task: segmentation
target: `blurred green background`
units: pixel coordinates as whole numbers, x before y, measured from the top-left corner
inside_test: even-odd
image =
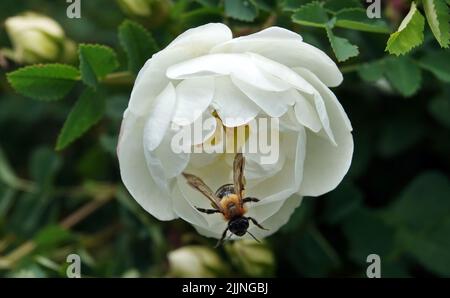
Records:
[[[374,253],[381,256],[381,273],[383,277],[450,277],[450,187],[448,178],[450,162],[449,50],[440,48],[428,27],[425,31],[425,42],[406,56],[397,58],[384,52],[389,35],[341,29],[335,31],[359,47],[359,55],[339,64],[345,78],[342,85],[333,89],[351,119],[354,128],[355,152],[350,172],[337,189],[319,198],[306,198],[287,224],[261,244],[250,242],[227,243],[223,248],[214,249],[215,240],[204,238],[184,221],[160,222],[140,208],[121,184],[115,150],[120,123],[132,86],[132,81],[124,80],[108,85],[105,115],[88,133],[63,150],[54,150],[59,132],[81,89],[78,85],[65,99],[52,102],[37,101],[19,95],[8,84],[5,74],[27,64],[25,60],[11,55],[12,43],[3,22],[8,18],[31,10],[57,20],[64,30],[65,38],[78,43],[96,43],[108,45],[117,51],[122,66],[119,70],[126,70],[126,57],[117,37],[117,28],[126,19],[131,19],[149,29],[160,49],[186,29],[209,22],[224,22],[232,28],[235,36],[252,33],[270,25],[277,25],[299,32],[309,42],[335,57],[324,30],[295,23],[291,19],[294,10],[309,1],[296,0],[274,1],[235,1],[228,3],[213,0],[185,1],[133,1],[81,0],[81,19],[69,19],[66,15],[67,1],[19,0],[1,0],[0,5],[0,45],[1,51],[0,100],[0,277],[65,277],[67,268],[66,255],[78,253],[82,261],[81,274],[85,277],[245,276],[302,277],[364,277],[368,264],[365,257]],[[393,32],[409,9],[409,1],[383,1],[382,16]],[[424,64],[435,59],[444,65],[440,73]],[[35,58],[37,62],[63,61],[63,54],[50,58]],[[70,63],[77,66],[76,55]]]

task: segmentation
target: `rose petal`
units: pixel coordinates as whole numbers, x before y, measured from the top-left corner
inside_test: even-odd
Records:
[[[155,99],[152,103],[150,110],[151,110],[147,117],[147,121],[144,132],[144,143],[149,151],[151,151],[158,147],[164,137],[167,130],[171,121],[173,115],[176,102],[176,96],[175,89],[170,82],[166,87]]]
[[[177,134],[173,140],[175,146],[179,147],[181,149],[185,149],[191,152],[194,150],[190,146],[200,145],[206,141],[213,136],[217,128],[217,122],[215,117],[211,115],[209,111],[205,112],[192,123],[189,125],[182,126]]]
[[[145,119],[137,116],[130,112],[126,114],[122,122],[121,135],[119,139],[117,151],[121,176],[123,182],[126,187],[135,200],[148,212],[160,220],[171,220],[178,217],[173,210],[171,197],[167,193],[163,193],[156,185],[147,167],[144,156],[143,134]]]
[[[263,110],[269,116],[278,118],[282,115],[287,111],[289,106],[293,105],[295,102],[295,98],[292,94],[297,91],[290,89],[286,91],[276,92],[268,91],[260,89],[231,76],[232,81],[237,87]]]
[[[169,78],[174,79],[178,79],[195,78],[207,76],[233,75],[237,78],[264,90],[271,91],[284,91],[290,88],[291,86],[282,80],[262,71],[252,60],[248,54],[211,54],[184,61],[173,65],[168,68],[166,73]]]
[[[306,196],[319,196],[334,189],[341,181],[347,172],[351,163],[353,152],[353,140],[350,123],[340,104],[332,93],[315,75],[310,72],[303,70],[304,77],[308,79],[319,92],[326,105],[330,122],[330,127],[332,127],[336,142],[336,146],[316,134],[308,132],[307,137],[306,155],[304,169],[304,175],[299,194]]]
[[[176,90],[177,103],[175,109],[175,113],[173,119],[174,122],[180,125],[189,125],[203,113],[209,106],[212,100],[214,92],[214,78],[203,77],[205,78],[196,78],[183,80],[177,85]]]
[[[175,186],[172,194],[173,200],[173,206],[174,210],[179,217],[188,222],[194,225],[199,225],[204,226],[208,225],[208,223],[203,215],[199,211],[195,209],[195,206],[190,203],[183,195],[178,186]]]
[[[304,92],[312,95],[314,91],[311,85],[297,73],[290,68],[284,65],[274,61],[257,54],[251,53],[249,54],[256,65],[267,73],[293,86],[297,89]]]
[[[344,109],[341,104],[338,100],[333,92],[313,73],[309,70],[304,68],[295,68],[294,71],[301,73],[304,77],[307,80],[313,85],[323,98],[325,100],[327,107],[329,103],[334,106],[338,111],[340,115],[344,121],[347,128],[351,131],[352,127],[351,123]]]
[[[223,185],[232,182],[229,178],[232,170],[226,164],[223,160],[218,159],[213,163],[201,168],[188,167],[185,172],[196,175],[202,179],[212,190],[214,192]],[[177,185],[179,188],[182,195],[188,203],[192,206],[204,208],[212,208],[208,199],[202,194],[188,185],[184,177],[177,177]],[[193,210],[196,212],[206,220],[207,226],[211,228],[218,225],[225,223],[222,215],[218,214],[209,215],[198,211],[199,210]],[[184,210],[179,210],[179,217],[189,217],[190,211]],[[202,153],[203,155],[208,153]]]
[[[279,230],[283,226],[287,223],[297,207],[299,207],[303,199],[304,198],[294,195],[284,201],[281,207],[277,212],[263,221],[258,221],[262,226],[268,230],[262,230],[255,226],[251,224],[249,231],[256,237],[260,239],[267,237],[273,234]],[[265,208],[270,208],[269,204],[267,207]],[[271,203],[276,204],[277,202]]]
[[[148,60],[140,71],[135,81],[133,89],[131,93],[128,109],[137,115],[146,115],[148,112],[151,105],[154,100],[166,87],[170,80],[165,75],[166,70],[170,65],[195,57],[195,55],[186,48],[180,47],[162,51],[154,54],[152,58]]]
[[[242,53],[249,52],[256,53],[281,64],[290,67],[303,67],[309,69],[323,81],[326,85],[332,87],[337,86],[342,82],[343,77],[337,66],[331,58],[319,49],[311,45],[301,41],[300,36],[296,37],[294,32],[290,34],[268,28],[260,32],[250,35],[233,39],[214,47],[210,53]],[[265,31],[268,31],[266,35]]]
[[[217,77],[215,80],[215,89],[214,98],[212,104],[220,117],[224,125],[228,127],[235,127],[243,125],[255,118],[259,111],[259,108],[244,94],[233,84],[230,78],[226,77]]]
[[[210,23],[204,25],[189,29],[181,34],[170,43],[167,47],[167,49],[182,46],[189,46],[190,48],[197,49],[202,52],[208,50],[214,46],[228,41],[232,39],[232,33],[230,29],[225,25],[221,23]]]
[[[302,125],[309,128],[314,132],[318,132],[322,127],[321,120],[320,120],[316,110],[305,97],[300,94],[296,91],[296,103],[294,107],[295,116],[298,122]]]
[[[169,129],[161,143],[156,149],[150,150],[144,138],[144,152],[147,165],[156,183],[162,188],[167,188],[168,186],[169,179],[178,176],[186,167],[189,161],[190,152],[175,152],[172,146],[172,140],[175,134],[179,133],[179,130]],[[144,135],[146,134],[147,125],[144,130]]]
[[[257,205],[264,205],[276,201],[282,201],[299,190],[303,176],[303,163],[305,159],[306,145],[307,142],[304,127],[297,132],[293,131],[292,132],[280,133],[280,138],[281,140],[280,149],[285,150],[286,160],[282,169],[278,174],[262,181],[258,181],[255,183],[249,180],[246,189],[246,195],[259,198],[261,200]]]

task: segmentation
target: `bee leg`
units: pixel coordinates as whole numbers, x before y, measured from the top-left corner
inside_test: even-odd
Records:
[[[256,198],[252,197],[247,197],[243,199],[243,203],[254,202],[259,202],[260,200]]]
[[[223,242],[226,236],[228,229],[228,227],[227,227],[222,234],[221,238],[220,239],[215,246],[215,248],[219,247]]]
[[[267,231],[269,230],[265,228],[258,223],[255,219],[251,217],[247,217],[247,219],[248,219],[254,224],[258,227],[263,230],[267,230]]]
[[[247,232],[253,239],[259,243],[261,243],[260,240],[257,239],[253,234],[248,231]]]
[[[207,209],[195,207],[198,211],[208,214],[220,213],[222,212],[216,209]]]

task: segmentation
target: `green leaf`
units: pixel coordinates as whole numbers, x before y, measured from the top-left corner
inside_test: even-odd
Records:
[[[450,229],[450,216],[434,228],[424,233],[418,233],[414,231],[404,231],[399,236],[400,240],[411,255],[416,258],[418,262],[419,262],[429,270],[444,277],[450,277]]]
[[[92,87],[96,87],[99,81],[105,77],[108,74],[115,70],[119,65],[115,52],[110,48],[106,46],[100,45],[85,44],[81,44],[79,48],[80,70],[82,79],[84,83]]]
[[[345,61],[352,57],[354,57],[358,55],[359,51],[357,46],[350,43],[347,39],[340,37],[335,36],[331,30],[327,26],[326,31],[327,29],[327,35],[333,50],[339,62]]]
[[[446,51],[441,50],[436,52],[429,52],[420,60],[419,65],[423,68],[431,72],[439,79],[446,83],[450,83],[450,67],[449,69],[450,61],[450,54]]]
[[[437,121],[449,129],[450,129],[450,98],[447,96],[443,95],[433,99],[429,102],[428,109],[436,121]]]
[[[249,0],[226,0],[225,3],[225,12],[226,16],[230,17],[237,20],[250,22],[254,20],[258,15],[258,10],[256,6]]]
[[[334,249],[327,240],[316,227],[311,226],[298,237],[295,237],[294,243],[289,245],[283,244],[283,254],[286,254],[290,263],[298,272],[307,277],[320,277],[325,275],[338,268],[341,262],[339,257]]]
[[[377,61],[368,63],[365,63],[359,67],[358,72],[359,76],[365,81],[370,82],[374,82],[382,78],[385,70],[384,61],[380,60]]]
[[[394,248],[395,230],[384,222],[381,217],[369,209],[361,208],[345,218],[342,226],[343,232],[348,240],[349,244],[349,257],[357,264],[366,264],[366,259],[369,254],[379,254],[382,260],[390,255]]]
[[[403,20],[400,25],[397,31],[391,34],[389,40],[388,40],[386,49],[389,53],[397,55],[397,56],[402,55],[410,51],[414,47],[420,45],[423,41],[424,37],[423,33],[425,20],[424,18],[417,8],[415,3],[413,1],[409,12]]]
[[[372,19],[368,18],[364,9],[351,9],[349,10],[343,10],[336,14],[336,21],[335,26],[350,29],[370,32],[381,33],[389,33],[389,28],[383,19]]]
[[[385,73],[387,78],[392,86],[404,96],[407,97],[411,96],[417,92],[421,85],[422,80],[421,71],[417,64],[411,58],[407,57],[391,57],[388,59],[386,59]]]
[[[401,195],[385,213],[385,217],[391,224],[396,226],[400,231],[398,234],[398,242],[402,245],[402,249],[414,257],[419,262],[431,271],[444,276],[450,276],[450,238],[450,200],[450,180],[442,173],[434,171],[430,171],[421,174],[409,183]]]
[[[125,51],[128,59],[128,66],[129,70],[137,74],[144,64],[157,50],[157,46],[151,34],[143,27],[139,24],[133,21],[125,20],[119,27],[119,34],[118,32],[119,40],[121,45]]]
[[[450,11],[448,5],[442,0],[423,0],[423,6],[428,23],[436,39],[439,43],[441,47],[446,48],[448,47],[450,38],[450,24],[449,26],[450,18]]]
[[[356,0],[330,0],[325,2],[324,7],[327,11],[329,11],[333,13],[337,13],[343,10],[350,9],[358,8],[362,8],[363,7],[360,1]]]
[[[273,5],[272,1],[264,0],[251,0],[252,3],[259,9],[263,11],[265,11],[269,12],[275,8]]]
[[[105,110],[105,101],[104,96],[93,90],[88,88],[82,94],[74,106],[64,124],[57,141],[56,150],[60,150],[64,148],[76,139],[83,135],[86,131],[101,119]]]
[[[40,188],[42,190],[47,190],[51,186],[56,175],[62,164],[61,159],[53,150],[47,147],[38,147],[33,153],[31,158],[30,165],[30,174],[32,178]]]
[[[341,221],[350,214],[356,210],[359,209],[362,204],[363,199],[363,195],[359,189],[352,183],[341,183],[338,188],[329,194],[325,200],[324,218],[326,222],[331,224],[335,224]]]
[[[421,174],[413,179],[409,184],[402,192],[400,196],[389,208],[386,212],[385,218],[393,225],[400,226],[418,232],[423,229],[431,229],[442,220],[446,219],[450,214],[450,186],[449,179],[442,173],[435,171],[429,171]]]
[[[39,233],[35,236],[34,241],[37,246],[39,250],[48,250],[62,244],[66,242],[72,238],[72,234],[67,230],[57,225],[51,225],[41,229]]]
[[[314,205],[315,203],[314,198],[306,197],[302,198],[298,197],[302,200],[301,208],[296,208],[291,216],[289,220],[285,225],[281,227],[280,232],[287,234],[292,233],[296,233],[304,227],[308,222],[311,218],[314,212]],[[292,196],[298,196],[297,194]]]
[[[16,191],[2,184],[0,184],[0,234],[3,223],[2,221],[3,221],[5,217],[9,212],[15,201],[16,195]]]
[[[7,75],[8,81],[16,91],[25,96],[41,100],[57,100],[67,95],[79,78],[80,75],[78,70],[72,66],[60,64],[48,64],[44,65],[38,65],[28,66],[9,73]]]
[[[417,115],[406,115],[405,113],[401,115],[397,115],[392,119],[387,118],[384,120],[384,124],[381,130],[382,132],[378,145],[378,151],[382,157],[386,157],[388,158],[400,154],[419,142],[425,135],[426,129],[421,121],[417,121]]]
[[[326,11],[320,3],[316,1],[302,6],[293,14],[292,18],[293,22],[303,25],[308,26],[318,27],[325,28],[329,20]]]
[[[281,6],[284,11],[295,11],[301,7],[303,5],[314,1],[312,0],[284,0],[281,2]]]

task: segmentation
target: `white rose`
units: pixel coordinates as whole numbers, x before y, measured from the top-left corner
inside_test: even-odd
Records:
[[[72,61],[76,53],[76,45],[72,40],[66,39],[62,27],[55,21],[47,16],[31,12],[29,12],[6,19],[5,26],[7,32],[13,46],[13,51],[5,53],[13,60],[23,63],[33,63],[49,61]]]
[[[204,236],[219,238],[227,223],[220,214],[202,214],[193,207],[211,208],[208,200],[198,192],[188,186],[181,173],[185,171],[196,175],[204,180],[214,191],[222,185],[232,182],[232,166],[233,154],[185,153],[174,153],[171,147],[171,138],[181,130],[191,128],[201,110],[203,121],[213,119],[214,126],[208,131],[203,139],[194,139],[193,143],[206,145],[212,134],[222,130],[222,126],[233,127],[244,125],[256,117],[270,116],[280,120],[279,138],[280,150],[278,159],[272,164],[261,163],[261,153],[245,153],[246,195],[259,198],[261,202],[249,204],[247,215],[257,219],[268,231],[262,230],[251,224],[249,231],[260,239],[273,233],[286,223],[303,196],[318,196],[335,189],[349,169],[353,152],[353,142],[350,122],[341,105],[327,86],[338,86],[342,80],[342,75],[334,62],[322,51],[302,41],[301,36],[284,28],[272,27],[251,35],[233,39],[230,29],[222,24],[209,24],[185,31],[165,48],[147,61],[137,77],[123,121],[117,150],[122,179],[129,192],[144,209],[160,220],[171,220],[179,217],[190,223]],[[174,130],[172,123],[183,124]]]

